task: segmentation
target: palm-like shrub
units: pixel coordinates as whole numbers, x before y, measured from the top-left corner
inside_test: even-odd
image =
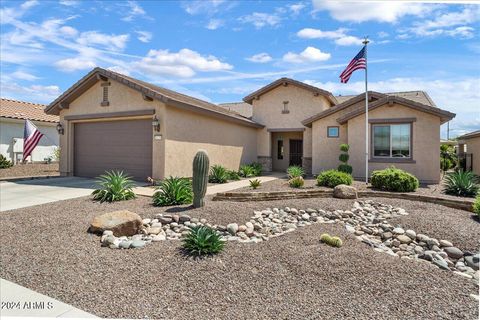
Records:
[[[255,179],[253,180],[249,180],[250,186],[252,189],[256,189],[261,185],[261,181],[259,179]]]
[[[412,192],[416,190],[419,186],[419,182],[417,178],[413,175],[405,171],[396,168],[392,166],[392,167],[383,170],[379,170],[373,171],[371,179],[371,183],[374,188],[387,191],[400,192]]]
[[[262,172],[262,164],[255,162],[254,162],[250,164],[250,166],[253,170],[254,177],[255,176],[260,176]]]
[[[301,188],[304,184],[304,180],[302,176],[292,177],[288,182],[289,186],[293,188]]]
[[[93,199],[102,202],[112,202],[132,199],[136,197],[133,191],[135,185],[129,176],[128,176],[122,171],[107,171],[106,173],[98,177],[97,185],[100,187],[92,192]]]
[[[233,170],[228,170],[227,173],[228,180],[240,180],[240,176],[238,172]]]
[[[224,249],[225,243],[221,238],[219,234],[213,229],[206,226],[197,226],[193,227],[183,241],[183,247],[185,251],[189,254],[194,256],[211,255],[216,254],[220,252]]]
[[[226,183],[228,179],[228,173],[226,168],[220,165],[215,165],[211,167],[208,181],[211,183]]]
[[[289,166],[287,170],[288,178],[290,179],[298,177],[302,177],[305,173],[302,167],[293,165],[295,166]]]
[[[240,176],[247,178],[255,176],[255,171],[253,167],[249,165],[241,165],[239,171]]]
[[[480,218],[480,193],[478,193],[474,202],[473,207],[473,212],[476,213]]]
[[[169,177],[161,182],[153,196],[153,204],[156,206],[166,206],[188,204],[192,203],[193,197],[192,185],[189,179],[185,178],[173,177]]]
[[[13,166],[13,164],[12,162],[8,160],[2,155],[0,155],[0,169],[2,169],[9,168]]]
[[[480,188],[478,184],[478,178],[470,171],[465,171],[459,170],[459,171],[448,173],[445,179],[445,187],[444,189],[445,193],[452,195],[466,197],[474,197],[478,192]]]
[[[347,173],[336,170],[328,170],[320,173],[317,177],[317,185],[320,186],[324,186],[328,187],[333,188],[338,185],[342,184],[351,185],[353,180],[351,175]]]

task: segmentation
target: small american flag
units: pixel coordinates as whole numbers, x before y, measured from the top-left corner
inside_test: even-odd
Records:
[[[352,74],[355,70],[364,69],[366,69],[366,47],[364,46],[360,52],[354,57],[346,68],[340,75],[341,84],[342,83],[347,83],[349,80]]]
[[[30,156],[32,152],[39,142],[42,137],[44,136],[32,122],[28,120],[25,120],[24,136],[23,153],[23,157],[24,161],[28,156]]]

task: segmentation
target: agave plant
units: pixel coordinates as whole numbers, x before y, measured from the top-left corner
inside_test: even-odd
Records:
[[[191,182],[186,178],[173,177],[169,177],[161,182],[153,196],[153,204],[156,206],[166,206],[175,205],[188,204],[192,203],[193,199],[193,194]]]
[[[255,179],[253,180],[249,180],[250,186],[251,188],[256,189],[261,185],[261,181],[259,179]]]
[[[239,171],[240,176],[247,178],[255,176],[255,170],[252,166],[248,165],[241,165]]]
[[[132,199],[136,197],[133,191],[135,185],[129,176],[128,176],[122,171],[107,171],[106,173],[98,177],[97,183],[100,187],[92,192],[93,199],[102,202],[110,202],[126,200]]]
[[[220,252],[224,249],[225,243],[221,238],[219,234],[213,229],[209,227],[205,226],[196,226],[192,227],[190,231],[183,241],[183,247],[186,252],[191,255],[198,256],[216,254]]]
[[[466,197],[473,197],[477,194],[480,189],[478,182],[478,177],[474,175],[472,171],[467,171],[459,170],[459,171],[448,173],[445,179],[445,187],[444,189],[445,193],[452,195]]]
[[[293,166],[289,166],[287,170],[288,178],[290,179],[298,177],[302,177],[305,173],[302,167],[294,165]]]
[[[228,172],[226,168],[220,165],[215,165],[211,167],[209,177],[209,182],[212,183],[226,183],[228,179]]]

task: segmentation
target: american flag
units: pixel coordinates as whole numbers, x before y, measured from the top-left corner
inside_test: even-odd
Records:
[[[364,46],[360,52],[354,57],[346,68],[340,75],[341,84],[342,83],[347,83],[349,80],[352,74],[355,70],[364,69],[366,69],[366,47]]]
[[[24,136],[23,153],[23,157],[24,161],[28,156],[30,156],[32,152],[39,142],[39,141],[43,136],[43,135],[38,129],[31,121],[27,120],[25,120]]]

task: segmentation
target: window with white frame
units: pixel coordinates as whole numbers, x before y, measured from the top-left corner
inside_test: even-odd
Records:
[[[383,124],[373,125],[373,156],[381,158],[411,158],[411,123],[405,124]]]

